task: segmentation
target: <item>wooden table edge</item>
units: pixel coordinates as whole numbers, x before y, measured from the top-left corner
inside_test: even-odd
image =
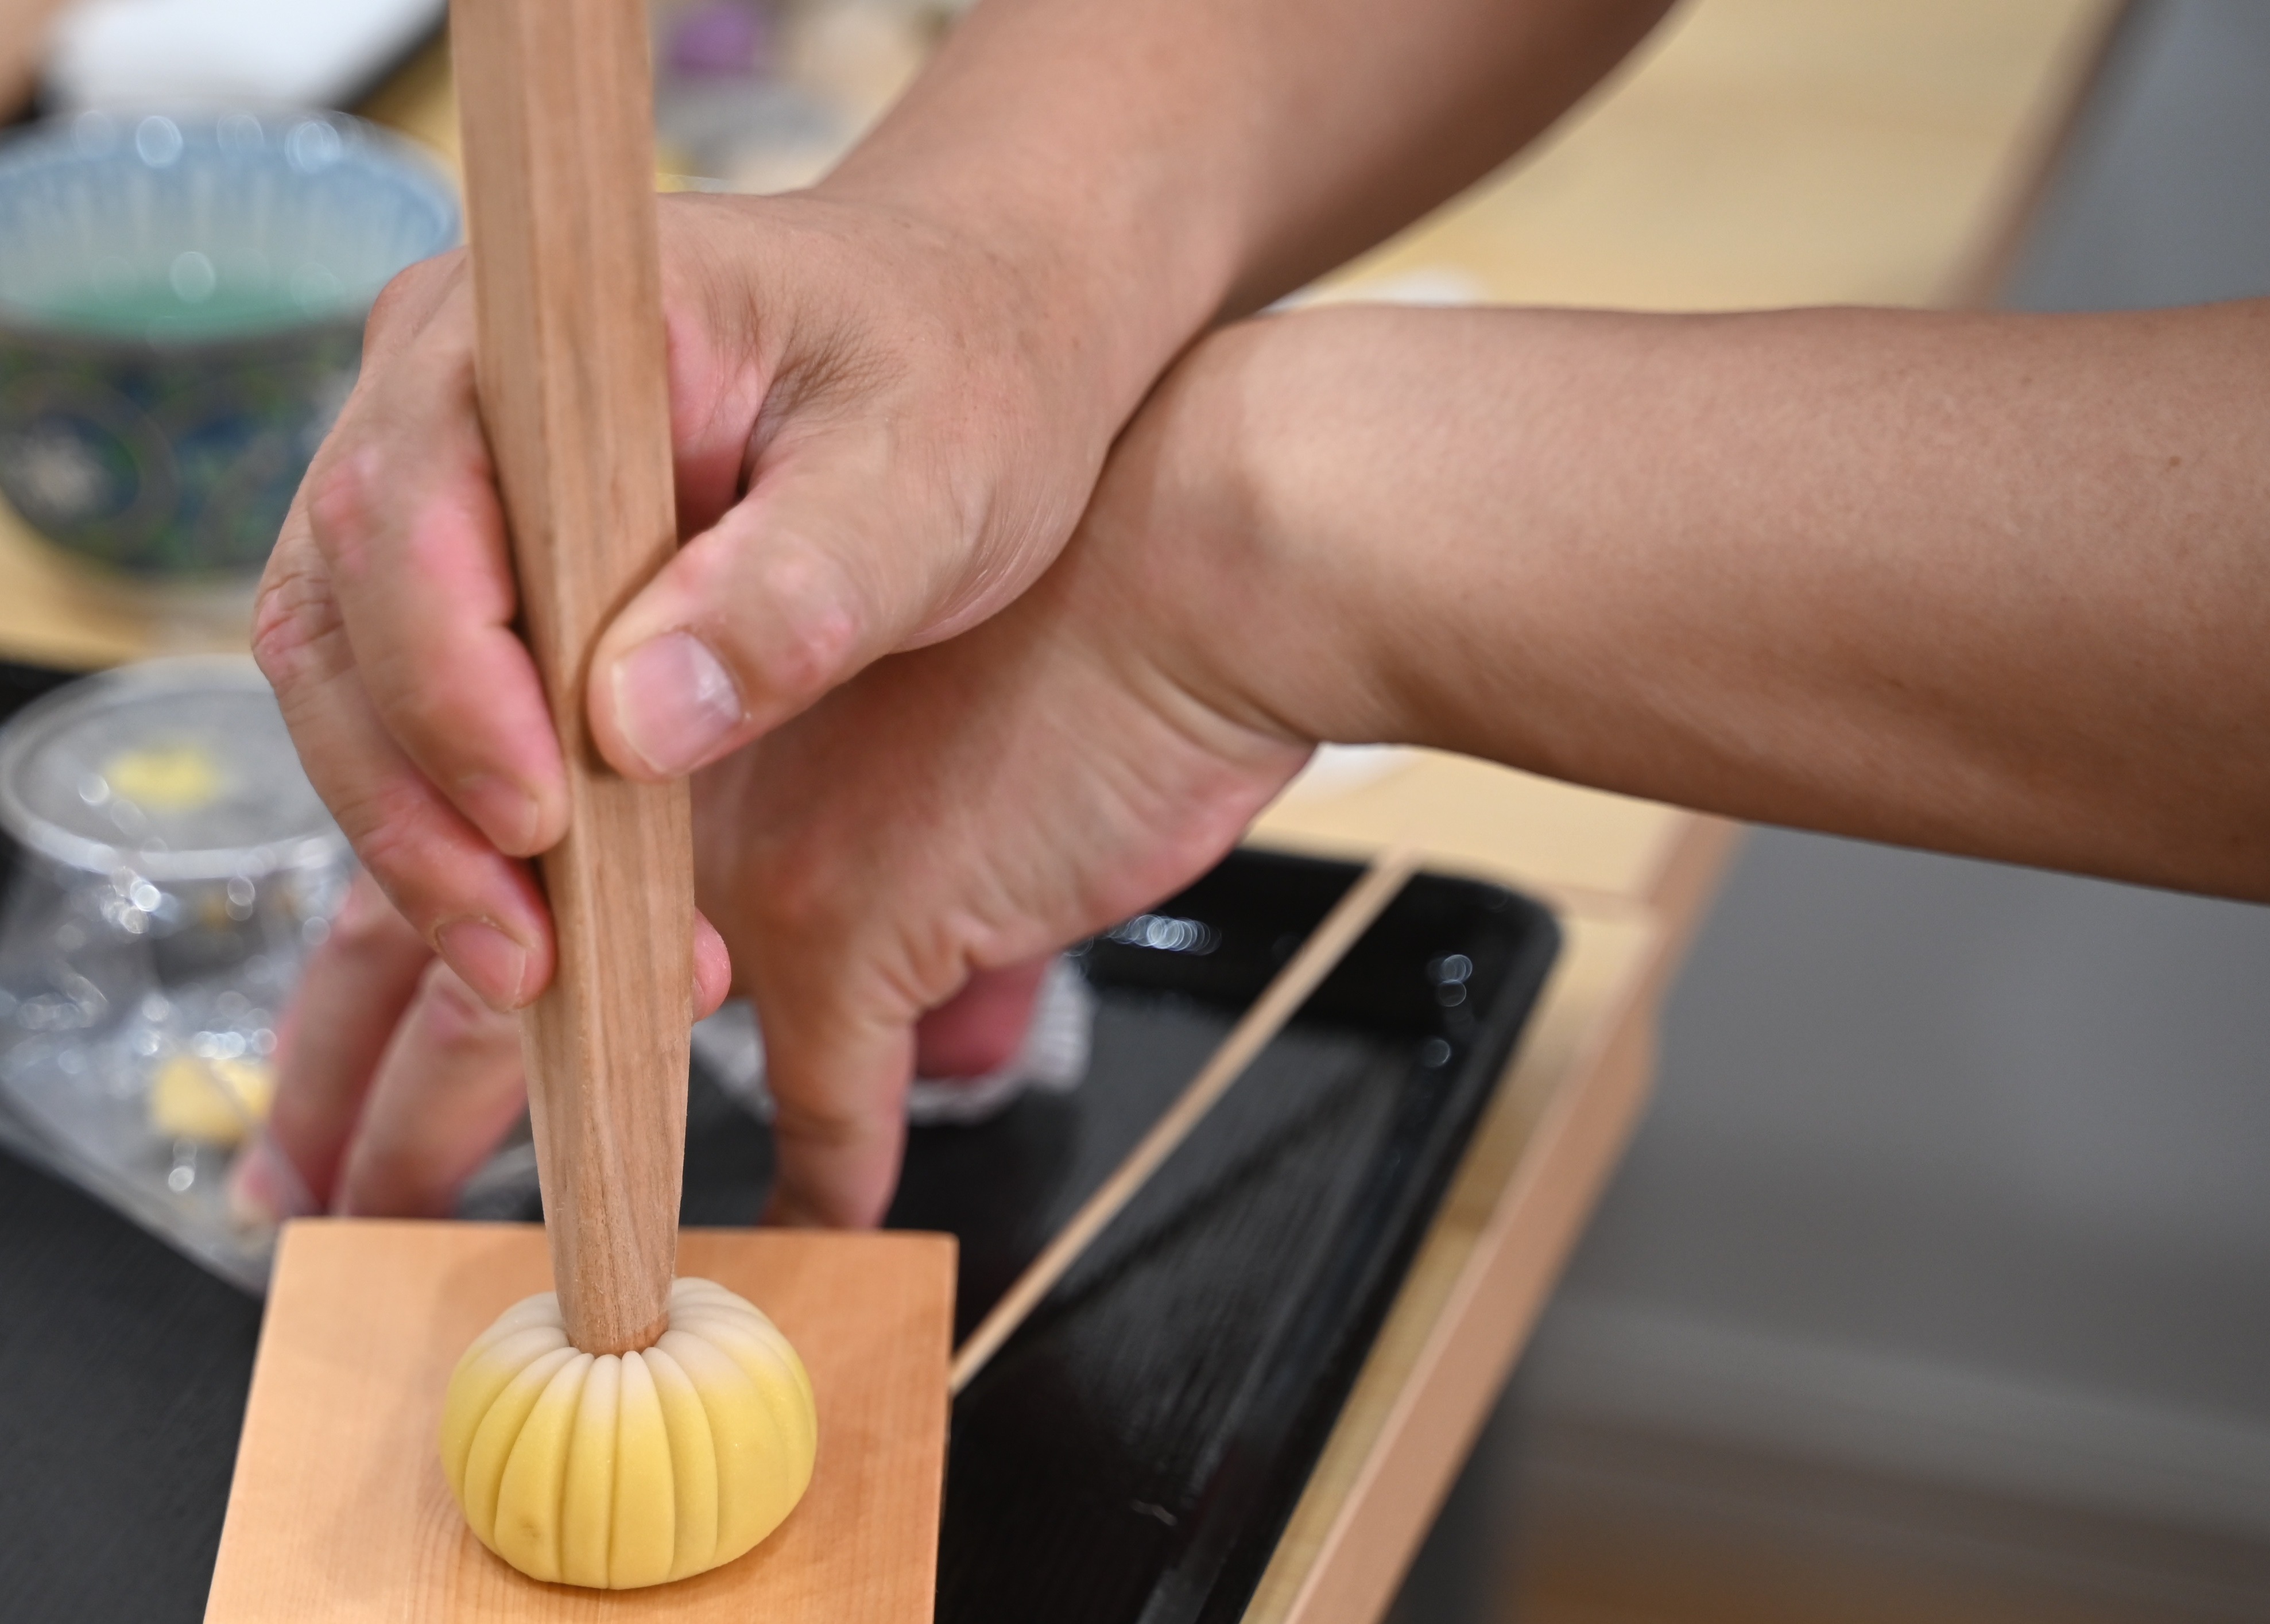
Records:
[[[1525,1036],[1506,1072],[1243,1616],[1247,1624],[1368,1624],[1385,1608],[1517,1355],[1640,1114],[1653,1072],[1655,997],[1667,972],[1666,950],[1684,941],[1643,903],[1607,906],[1547,897],[1564,929],[1564,946]]]

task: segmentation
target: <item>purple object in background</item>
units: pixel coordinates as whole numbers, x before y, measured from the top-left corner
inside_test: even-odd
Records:
[[[765,72],[770,63],[772,26],[768,10],[746,0],[708,0],[688,10],[673,26],[667,59],[673,72],[692,77],[754,77]]]

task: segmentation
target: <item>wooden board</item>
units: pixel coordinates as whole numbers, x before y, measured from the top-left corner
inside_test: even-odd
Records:
[[[209,1624],[453,1624],[670,1619],[677,1624],[760,1620],[766,1624],[919,1624],[932,1617],[956,1246],[941,1235],[686,1230],[679,1270],[713,1279],[758,1303],[788,1335],[810,1369],[819,1407],[820,1444],[812,1487],[783,1528],[747,1556],[689,1580],[639,1591],[598,1592],[529,1581],[487,1552],[467,1530],[441,1472],[436,1438],[447,1376],[466,1346],[508,1304],[552,1286],[546,1244],[539,1227],[323,1220],[293,1223],[283,1235],[206,1616]]]

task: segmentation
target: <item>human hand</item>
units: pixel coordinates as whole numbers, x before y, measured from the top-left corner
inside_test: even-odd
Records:
[[[1057,326],[1075,318],[1076,299],[1050,285],[1046,255],[963,237],[900,208],[805,196],[773,199],[689,197],[667,200],[662,216],[679,502],[688,545],[617,617],[595,652],[588,704],[596,741],[616,768],[642,780],[678,775],[732,751],[881,654],[947,636],[992,612],[1045,567],[1077,517],[1131,388],[1098,376],[1097,345]],[[492,1007],[520,1008],[549,983],[553,949],[546,911],[523,860],[556,842],[567,815],[561,760],[533,665],[513,626],[516,603],[500,507],[473,397],[471,297],[461,256],[405,272],[372,315],[363,378],[309,472],[262,585],[254,641],[312,778],[379,885],[414,930]]]
[[[804,198],[681,198],[663,211],[681,525],[696,538],[618,619],[595,659],[591,716],[618,768],[656,778],[732,747],[887,648],[939,636],[989,612],[1046,564],[1077,515],[1116,420],[1079,343],[1057,341],[1030,261],[955,239],[900,211]],[[471,289],[459,256],[406,273],[373,314],[364,378],[308,478],[263,585],[255,641],[310,772],[373,875],[310,968],[296,1059],[286,1063],[271,1142],[286,1162],[249,1161],[240,1188],[256,1207],[440,1211],[516,1110],[521,1087],[513,1027],[476,1011],[524,1006],[552,975],[549,918],[523,859],[558,839],[565,809],[558,748],[532,664],[512,625],[517,600],[472,385]],[[1039,968],[1001,976],[929,1024],[933,1075],[985,1071],[1016,1043]],[[389,1079],[427,1068],[460,1079],[427,1131],[410,1131]],[[692,670],[694,716],[642,723],[639,700]],[[723,992],[723,955],[701,925],[705,1012]],[[723,738],[690,746],[687,727],[726,722]]]
[[[704,909],[725,928],[739,986],[755,998],[764,1027],[780,1156],[775,1216],[808,1221],[867,1223],[880,1216],[895,1179],[909,1076],[981,1070],[1015,1042],[1037,967],[1049,953],[1170,892],[1212,864],[1304,760],[1308,746],[1236,700],[1191,605],[1237,606],[1222,577],[1235,563],[1235,491],[1211,403],[1221,391],[1170,386],[1123,444],[1076,542],[1026,597],[981,627],[938,646],[883,660],[799,716],[695,777],[698,877]],[[300,1036],[287,1047],[272,1138],[306,1173],[318,1198],[347,1211],[442,1211],[519,1107],[518,1053],[508,1020],[479,1009],[443,968],[427,968],[420,937],[367,890],[311,967]],[[329,1035],[311,1042],[320,1007]]]

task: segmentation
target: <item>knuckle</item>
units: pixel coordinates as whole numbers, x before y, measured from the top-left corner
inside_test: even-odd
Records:
[[[872,620],[887,619],[860,580],[864,568],[807,539],[795,518],[768,534],[752,532],[763,521],[746,514],[687,546],[669,565],[668,594],[733,669],[745,693],[801,708],[847,677],[861,659]],[[861,558],[872,558],[875,547],[862,538],[852,548]]]
[[[482,900],[513,884],[508,871],[501,879],[495,871],[500,856],[413,769],[397,761],[368,775],[338,774],[323,788],[325,802],[366,874],[384,898],[366,913],[344,912],[332,922],[321,951],[354,973],[382,971],[434,953],[435,931],[460,914],[482,911]]]
[[[367,869],[380,881],[403,916],[423,938],[439,902],[429,895],[435,890],[432,874],[454,844],[423,782],[401,775],[393,775],[331,799],[331,810]]]
[[[833,1152],[861,1149],[887,1137],[886,1124],[872,1111],[863,1110],[828,1094],[814,1097],[775,1095],[774,1133],[805,1148]]]
[[[738,877],[736,904],[746,923],[746,933],[760,950],[773,944],[794,944],[794,957],[797,963],[839,956],[847,936],[854,928],[857,889],[827,855],[811,851],[802,844],[764,855],[754,869]]]
[[[438,673],[447,673],[449,651],[416,646],[387,649],[363,666],[367,690],[389,733],[430,767],[473,755],[478,744],[491,735],[496,715],[494,697],[461,680],[436,679]]]
[[[365,331],[367,342],[382,342],[409,318],[411,310],[419,299],[427,274],[424,263],[408,267],[389,278],[375,298],[367,319]]]
[[[345,902],[332,920],[321,950],[328,957],[359,971],[410,957],[426,957],[429,949],[368,873],[358,874]]]
[[[305,548],[295,547],[275,553],[256,599],[250,642],[255,662],[279,694],[288,695],[296,687],[334,676],[352,662],[345,645],[345,628],[329,574],[320,559],[310,557]]]
[[[446,963],[437,959],[426,971],[418,994],[418,1019],[429,1048],[447,1058],[494,1063],[518,1054],[519,1023],[516,1017],[493,1012]]]
[[[464,257],[462,249],[413,263],[390,278],[375,300],[365,328],[367,345],[383,349],[421,329],[435,307],[460,277]]]
[[[815,700],[842,678],[860,645],[860,627],[857,618],[844,607],[830,605],[818,612],[798,617],[783,635],[768,641],[757,660],[766,689],[797,700]]]
[[[377,523],[371,496],[375,484],[369,463],[371,452],[336,445],[308,475],[307,507],[310,531],[317,552],[333,570],[360,570],[367,555],[369,539]]]
[[[744,871],[731,890],[750,974],[762,985],[795,993],[801,1004],[891,1026],[909,1021],[941,1003],[963,983],[975,960],[973,926],[953,913],[901,908],[879,931],[873,889],[828,856],[801,847],[775,853],[756,871]]]
[[[778,939],[812,940],[832,936],[838,896],[822,864],[790,861],[767,866],[762,883],[747,904],[751,916]]]

